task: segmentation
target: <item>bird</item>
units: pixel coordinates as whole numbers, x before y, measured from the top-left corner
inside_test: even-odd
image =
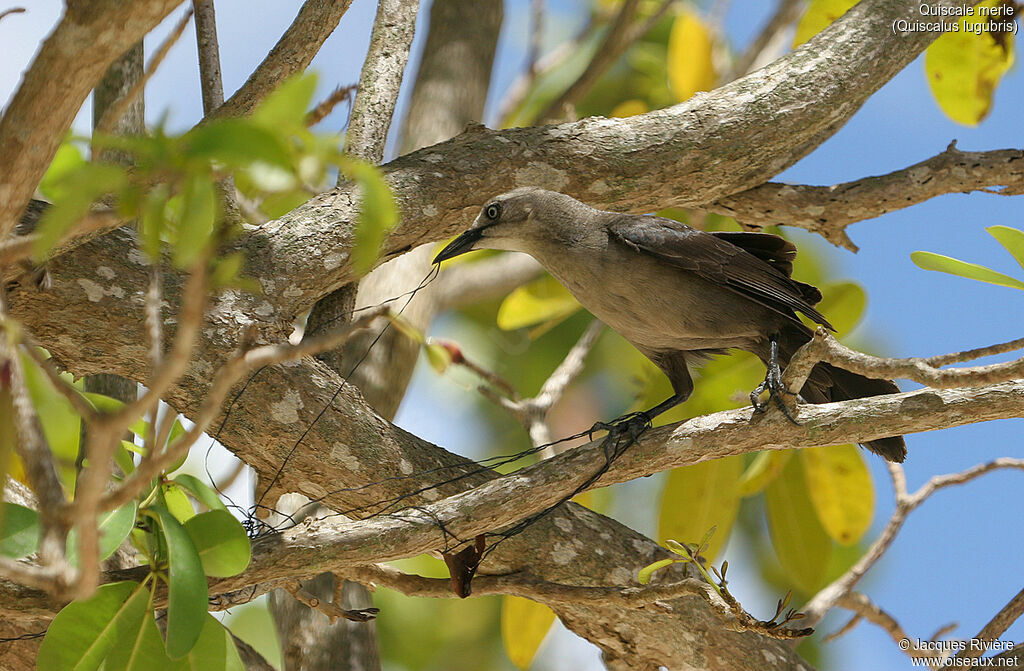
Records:
[[[689,369],[710,357],[741,349],[755,354],[767,367],[766,380],[750,396],[756,410],[765,409],[756,399],[765,388],[778,400],[781,389],[781,368],[814,333],[797,315],[801,314],[827,329],[835,330],[815,307],[823,295],[816,287],[791,278],[797,247],[778,235],[754,232],[705,232],[669,218],[598,210],[564,194],[536,187],[520,187],[486,201],[472,225],[443,248],[432,261],[436,264],[479,248],[523,252],[532,256],[597,318],[619,333],[660,369],[672,383],[673,395],[653,408],[618,419],[647,427],[656,416],[687,400],[695,386]],[[808,403],[824,403],[900,392],[894,381],[867,377],[821,362],[815,366],[799,394]],[[864,442],[865,448],[892,462],[903,462],[907,454],[903,436],[892,436]],[[599,422],[596,429],[613,426]]]

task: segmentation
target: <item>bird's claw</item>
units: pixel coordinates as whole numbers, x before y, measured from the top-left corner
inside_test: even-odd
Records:
[[[588,438],[592,440],[592,434],[599,431],[607,431],[610,438],[616,439],[621,436],[628,435],[634,441],[645,431],[652,426],[652,419],[644,412],[634,412],[622,416],[610,422],[597,421],[587,432]]]
[[[784,386],[782,378],[782,371],[778,361],[778,346],[773,340],[771,350],[771,356],[764,379],[750,394],[750,400],[755,412],[760,413],[767,410],[771,401],[773,401],[785,417],[793,424],[799,426],[783,399],[783,395],[795,396],[797,394]],[[760,403],[759,397],[766,390],[769,394],[769,400]]]

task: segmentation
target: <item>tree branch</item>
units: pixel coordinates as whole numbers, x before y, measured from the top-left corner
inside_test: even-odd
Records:
[[[208,119],[245,116],[284,80],[306,69],[328,36],[332,33],[351,4],[351,0],[306,0],[292,23],[260,65],[256,68],[242,87],[211,114],[206,115]]]
[[[45,40],[25,74],[18,89],[0,120],[0,163],[3,167],[3,175],[0,179],[0,242],[9,237],[85,98],[112,63],[168,15],[182,0],[157,0],[127,4],[89,0],[69,5],[53,33]]]
[[[904,471],[899,464],[887,463],[893,479],[896,501],[896,508],[882,532],[865,554],[844,574],[818,592],[803,608],[808,623],[812,626],[821,620],[836,603],[845,607],[844,599],[852,595],[852,590],[860,580],[882,556],[895,539],[907,516],[937,490],[953,485],[962,484],[994,470],[1006,468],[1024,470],[1024,459],[1001,458],[971,468],[961,472],[933,477],[912,495],[907,495]]]
[[[383,261],[426,242],[442,240],[465,228],[465,212],[475,210],[485,198],[517,186],[532,184],[568,193],[596,206],[626,211],[648,212],[670,206],[700,206],[757,185],[804,156],[843,124],[872,93],[918,54],[936,35],[921,32],[893,39],[890,22],[915,13],[917,5],[906,1],[865,0],[804,46],[755,73],[676,106],[624,119],[588,118],[575,123],[495,132],[477,127],[447,142],[406,155],[384,166],[385,176],[399,203],[404,218],[385,243]],[[275,277],[289,277],[290,312],[297,313],[330,290],[353,279],[347,260],[358,200],[347,185],[314,198],[270,226],[263,227],[243,246],[259,251],[253,261]],[[299,252],[310,238],[318,240],[321,257]],[[325,269],[323,259],[339,259],[336,266]]]
[[[367,56],[364,62],[345,140],[345,151],[374,164],[382,163],[384,149],[414,35],[419,0],[380,0]]]
[[[208,115],[224,103],[224,95],[217,32],[214,0],[192,0],[195,14],[195,24],[203,106],[204,114]]]
[[[1024,615],[1024,589],[1022,589],[973,637],[971,641],[988,642],[998,640],[1014,622]],[[969,645],[956,657],[967,658],[974,658],[981,657],[988,649],[983,645]]]
[[[957,149],[955,141],[942,153],[907,168],[876,177],[870,177],[832,186],[816,186],[769,183],[716,200],[702,207],[711,211],[734,217],[742,224],[756,228],[773,225],[796,226],[820,234],[835,245],[857,252],[857,247],[847,236],[846,227],[853,223],[911,206],[943,194],[980,191],[1007,196],[1024,194],[1024,151],[1011,149],[980,152],[965,152]]]
[[[449,546],[451,539],[468,538],[502,528],[560,501],[605,462],[604,446],[600,439],[440,501],[361,521],[312,520],[255,544],[253,562],[243,575],[217,581],[212,590],[221,593],[247,589],[273,579],[298,578],[355,565],[394,560]],[[1024,380],[967,389],[911,392],[819,405],[801,406],[800,427],[781,417],[753,416],[750,409],[725,411],[646,431],[592,486],[600,487],[711,459],[767,449],[785,449],[862,442],[897,433],[936,430],[997,418],[1024,415]],[[1024,460],[1003,458],[954,474],[934,477],[911,496],[901,495],[896,524],[938,489],[965,482],[998,468],[1024,469]],[[836,600],[831,593],[850,592],[834,584],[818,594],[804,609],[812,623],[826,610],[819,605]]]

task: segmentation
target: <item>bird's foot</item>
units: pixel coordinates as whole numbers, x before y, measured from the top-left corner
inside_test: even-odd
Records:
[[[634,441],[645,431],[652,426],[652,421],[646,412],[633,412],[622,416],[610,422],[597,421],[587,433],[592,440],[592,434],[598,431],[607,431],[610,438],[615,439],[624,436],[628,436]]]
[[[771,344],[771,355],[765,378],[750,394],[750,400],[755,412],[765,412],[769,405],[773,401],[786,418],[795,425],[799,425],[792,415],[783,398],[784,395],[795,396],[794,392],[785,387],[782,378],[782,371],[778,361],[778,346],[774,340]],[[759,398],[764,391],[768,391],[769,399],[763,402],[759,402]]]

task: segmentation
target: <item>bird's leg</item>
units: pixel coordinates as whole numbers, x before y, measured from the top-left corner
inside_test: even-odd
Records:
[[[750,400],[756,412],[764,412],[768,406],[768,400],[761,404],[758,399],[766,389],[769,393],[769,398],[774,401],[786,418],[795,425],[800,425],[792,416],[782,398],[782,394],[793,395],[795,394],[784,386],[782,380],[782,372],[779,362],[779,347],[777,338],[773,337],[770,341],[769,359],[765,378],[750,394]]]
[[[654,418],[685,400],[681,395],[676,394],[648,410],[629,413],[609,422],[596,422],[588,432],[588,436],[597,431],[603,430],[608,431],[610,435],[620,435],[627,432],[634,440],[647,429],[651,427]]]

